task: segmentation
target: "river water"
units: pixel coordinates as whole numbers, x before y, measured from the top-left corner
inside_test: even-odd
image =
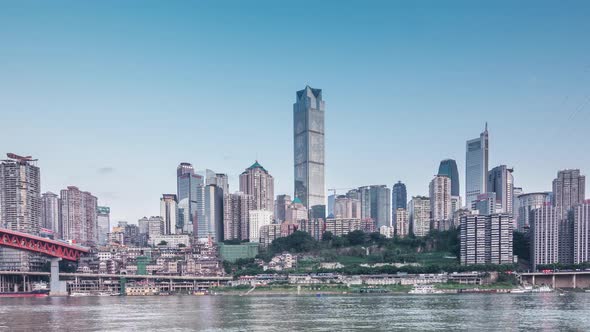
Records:
[[[560,296],[556,293],[535,294],[473,294],[415,295],[299,297],[295,296],[179,296],[157,297],[85,297],[22,299],[0,299],[0,331],[153,331],[188,331],[192,330],[213,331],[310,331],[367,330],[375,331],[408,330],[546,330],[590,331],[590,293],[570,293]]]

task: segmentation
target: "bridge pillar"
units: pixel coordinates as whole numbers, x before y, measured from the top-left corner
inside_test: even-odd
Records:
[[[532,275],[532,285],[535,285],[535,275]]]
[[[552,276],[552,288],[555,288],[556,284],[556,278],[554,273]]]
[[[50,261],[51,261],[50,284],[50,296],[67,296],[66,281],[59,281],[59,262],[62,258],[51,258]]]

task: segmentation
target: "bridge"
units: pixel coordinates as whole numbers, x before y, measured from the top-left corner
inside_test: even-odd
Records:
[[[59,261],[62,259],[73,261],[77,261],[81,255],[89,252],[89,249],[80,246],[68,244],[69,243],[49,239],[21,232],[0,228],[0,246],[41,254],[50,257],[51,264],[50,285],[50,295],[67,295],[65,282],[60,282],[59,277]]]
[[[547,285],[553,288],[590,288],[590,271],[585,270],[583,271],[553,271],[520,273],[519,276],[522,281],[532,285]]]

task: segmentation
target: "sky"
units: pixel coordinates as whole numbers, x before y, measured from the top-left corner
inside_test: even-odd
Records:
[[[477,137],[488,121],[490,137],[490,167],[504,164],[514,167],[515,183],[527,192],[550,190],[558,169],[575,168],[590,176],[590,41],[590,3],[586,1],[153,1],[0,1],[0,151],[35,156],[41,169],[42,191],[58,192],[71,184],[95,194],[100,204],[111,207],[111,223],[121,220],[135,222],[143,216],[158,215],[161,194],[176,192],[175,167],[181,162],[229,174],[230,190],[238,190],[238,175],[257,159],[275,177],[275,194],[293,193],[292,107],[296,92],[307,85],[322,89],[326,107],[326,188],[350,188],[364,185],[406,183],[409,195],[424,195],[441,159],[456,158],[464,197],[465,140]]]

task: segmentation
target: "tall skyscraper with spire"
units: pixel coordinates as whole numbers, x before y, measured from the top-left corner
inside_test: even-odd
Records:
[[[313,217],[325,217],[325,203],[326,205],[324,172],[325,160],[324,131],[324,120],[325,106],[322,96],[322,89],[313,89],[307,85],[303,90],[297,91],[296,96],[296,101],[293,106],[294,134],[294,193],[309,210],[314,212]]]
[[[471,208],[473,202],[477,200],[477,196],[487,192],[487,177],[489,166],[489,138],[487,124],[486,122],[485,128],[478,138],[466,141],[466,196],[466,204],[468,208]]]

